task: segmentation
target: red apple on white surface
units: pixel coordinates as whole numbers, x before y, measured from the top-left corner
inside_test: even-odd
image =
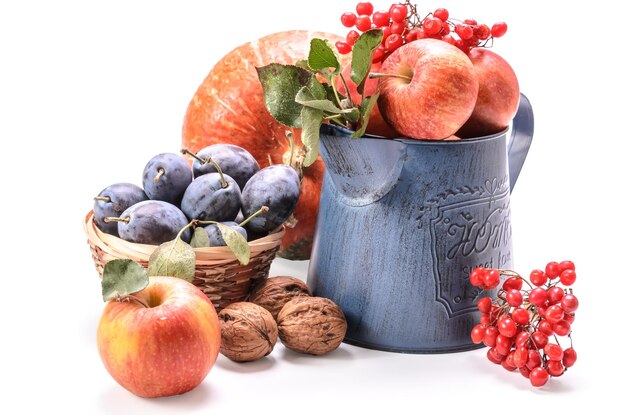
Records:
[[[507,61],[497,54],[485,48],[474,48],[469,52],[469,57],[474,67],[479,84],[478,96],[475,107],[470,117],[457,134],[464,138],[484,136],[500,132],[507,127],[517,112],[520,96],[519,84],[515,73]]]
[[[149,398],[176,395],[190,391],[201,383],[214,365],[220,349],[221,329],[215,308],[203,292],[187,281],[172,277],[150,277],[149,285],[143,290],[134,294],[136,300],[123,301],[111,300],[106,305],[97,329],[97,347],[106,369],[119,384],[136,395]]]
[[[399,137],[402,135],[394,130],[382,117],[377,103],[372,109],[366,131],[366,133],[391,138]],[[357,92],[357,85],[350,79],[351,63],[348,63],[342,71],[343,77],[346,81],[347,86],[354,104],[360,105],[363,96]],[[372,95],[377,91],[379,80],[370,78],[365,81],[363,95],[367,97]],[[337,91],[343,95],[347,95],[345,85],[340,80],[336,80]],[[379,72],[382,64],[378,62],[372,64],[370,72]]]
[[[478,82],[472,63],[466,54],[456,47],[444,41],[433,39],[420,39],[402,46],[388,56],[380,70],[385,77],[380,79],[378,104],[385,120],[396,130],[406,137],[417,139],[441,140],[455,134],[471,115],[478,95]]]

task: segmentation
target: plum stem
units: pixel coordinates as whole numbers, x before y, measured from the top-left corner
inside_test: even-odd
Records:
[[[159,168],[156,175],[153,180],[155,183],[159,182],[160,178],[165,174],[165,169],[161,168]]]
[[[293,136],[291,131],[286,131],[285,133],[289,142],[289,155],[290,153],[289,165],[292,166],[294,151],[294,145]]]
[[[205,164],[209,162],[210,158],[208,159],[203,159],[199,157],[198,157],[196,153],[192,152],[186,148],[184,148],[179,151],[184,155],[188,155],[190,156],[199,162],[203,164]]]
[[[369,78],[374,78],[372,79],[381,78],[396,78],[403,79],[408,81],[412,81],[412,78],[408,76],[397,74],[376,73],[373,72],[368,74]]]
[[[178,233],[175,239],[180,239],[184,231],[196,225],[199,221],[194,219],[182,228]]]
[[[130,217],[121,218],[119,217],[106,217],[102,220],[106,223],[115,222],[120,222],[129,223],[130,221]]]
[[[189,155],[204,165],[210,162],[214,165],[216,169],[220,176],[221,186],[223,188],[227,188],[229,185],[227,181],[225,180],[224,175],[220,167],[216,161],[211,157],[204,159],[200,158],[194,153],[185,148],[181,149],[181,154],[187,154]]]
[[[244,220],[240,223],[239,222],[239,226],[243,227],[244,226],[251,220],[255,217],[259,215],[268,211],[269,211],[269,207],[267,206],[262,206],[261,208]]]
[[[106,196],[96,196],[95,198],[94,196],[94,201],[102,201],[107,202],[107,203],[111,201],[110,197]]]

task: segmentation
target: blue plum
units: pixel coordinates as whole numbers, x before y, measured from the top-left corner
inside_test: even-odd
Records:
[[[178,234],[182,228],[188,224],[188,220],[182,211],[177,207],[167,202],[155,200],[146,200],[133,205],[127,209],[120,215],[118,223],[118,231],[121,238],[128,241],[143,244],[158,245],[174,239]],[[189,242],[191,236],[191,232],[188,228],[181,236],[184,241]]]
[[[264,206],[269,207],[268,211],[253,218],[245,225],[252,233],[259,234],[270,232],[285,222],[293,212],[298,201],[300,193],[300,182],[297,172],[291,166],[283,164],[275,164],[259,170],[247,183],[242,192],[242,211],[246,219]]]
[[[203,221],[214,221],[218,222],[227,221],[233,221],[241,209],[241,191],[234,179],[227,175],[223,175],[227,187],[223,187],[222,179],[219,173],[208,173],[195,179],[188,187],[184,193],[181,204],[181,209],[189,219],[197,219]]]
[[[218,227],[216,224],[211,224],[204,227],[207,232],[209,239],[210,246],[227,246]],[[226,225],[232,228],[238,232],[247,240],[247,231],[236,222],[232,221],[227,221],[225,222],[220,222],[224,225]]]
[[[165,201],[175,205],[179,206],[183,195],[187,187],[192,181],[192,171],[186,159],[179,154],[169,153],[162,153],[153,157],[146,165],[143,172],[143,189],[150,199]]]
[[[242,190],[246,183],[259,169],[259,165],[252,155],[248,151],[241,147],[230,144],[215,144],[204,148],[197,153],[196,157],[203,160],[213,159],[218,165],[224,174],[231,176],[237,183]],[[208,173],[217,172],[215,165],[209,162],[201,162],[196,158],[193,163],[193,173],[195,178]]]
[[[103,189],[94,200],[94,221],[97,227],[104,232],[115,236],[119,236],[117,223],[104,221],[104,217],[119,217],[126,209],[135,204],[148,199],[148,197],[145,193],[142,188],[134,184],[128,183],[115,183]]]

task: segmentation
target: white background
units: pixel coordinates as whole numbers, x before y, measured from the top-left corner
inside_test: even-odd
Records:
[[[342,12],[354,9],[354,1],[202,1],[23,1],[0,3],[0,218],[2,231],[0,325],[0,413],[31,413],[56,412],[157,414],[172,413],[292,413],[419,412],[430,410],[459,413],[519,410],[564,410],[607,407],[619,401],[624,370],[623,346],[624,206],[624,92],[623,68],[617,62],[624,49],[621,19],[626,15],[615,2],[481,1],[422,1],[420,11],[446,6],[454,17],[473,17],[485,22],[508,21],[509,32],[493,49],[507,59],[516,70],[523,92],[532,100],[536,119],[535,140],[512,197],[516,270],[525,273],[552,260],[575,260],[579,278],[575,288],[581,302],[573,334],[580,361],[568,372],[541,389],[532,389],[527,380],[487,362],[484,350],[444,355],[406,355],[372,351],[344,345],[332,354],[317,358],[291,353],[278,344],[268,359],[241,366],[221,357],[200,387],[182,396],[156,400],[139,399],[117,385],[102,366],[95,345],[95,330],[104,305],[81,223],[96,193],[112,182],[139,181],[143,165],[155,153],[179,150],[182,120],[188,104],[200,82],[223,55],[240,44],[281,29],[313,29],[346,34],[338,19]],[[272,272],[306,278],[306,263],[275,262]],[[390,5],[378,0],[377,8]]]

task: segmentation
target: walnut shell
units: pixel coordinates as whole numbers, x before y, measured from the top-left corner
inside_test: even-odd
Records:
[[[220,352],[229,359],[238,362],[243,362],[257,360],[267,355],[272,351],[277,339],[277,325],[271,314],[263,308],[250,302],[237,302],[229,305],[220,311],[218,315],[220,321],[222,338]]]
[[[345,336],[347,328],[347,324],[343,312],[335,303],[328,299],[319,297],[311,297],[299,296],[287,302],[278,315],[278,334],[285,347],[298,352],[316,355],[321,355],[332,351],[339,347]]]
[[[260,285],[254,289],[250,296],[249,301],[259,305],[269,311],[276,321],[280,311],[285,304],[296,296],[310,296],[310,291],[307,285],[301,280],[287,276],[275,276],[267,279]]]

